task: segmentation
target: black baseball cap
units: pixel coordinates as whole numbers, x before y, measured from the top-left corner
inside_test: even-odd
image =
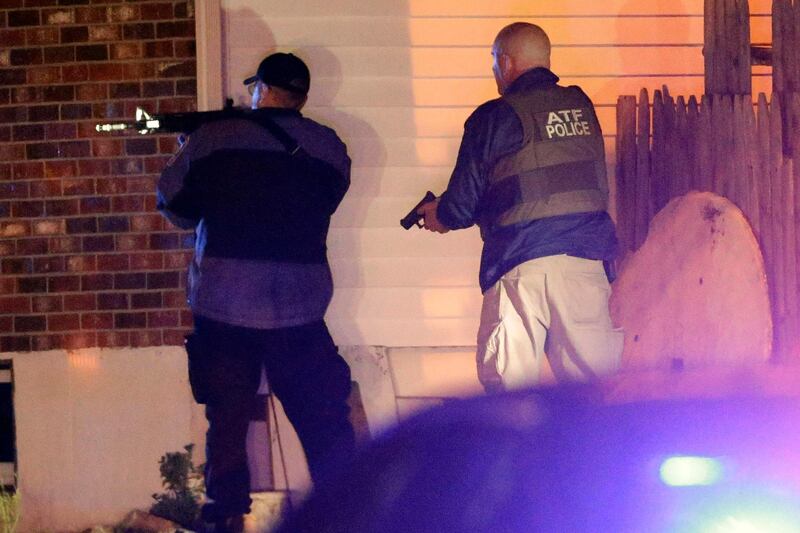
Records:
[[[244,79],[244,84],[248,85],[258,80],[267,85],[279,87],[303,95],[308,93],[310,86],[310,75],[308,67],[300,58],[290,53],[273,53],[260,62],[256,75]]]

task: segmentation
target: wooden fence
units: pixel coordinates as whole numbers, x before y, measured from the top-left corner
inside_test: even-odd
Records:
[[[654,93],[652,103],[646,90],[641,91],[638,100],[632,96],[620,96],[617,107],[617,167],[616,172],[618,229],[623,252],[635,251],[645,239],[649,221],[671,199],[692,190],[713,191],[733,201],[749,220],[758,239],[765,259],[776,334],[774,356],[778,358],[797,357],[795,340],[799,333],[800,302],[798,302],[800,234],[796,229],[800,219],[800,188],[794,185],[800,181],[800,158],[791,156],[800,152],[800,93],[773,94],[770,102],[762,93],[754,105],[749,95],[721,96],[705,96],[698,102],[695,97],[674,99],[666,87]]]

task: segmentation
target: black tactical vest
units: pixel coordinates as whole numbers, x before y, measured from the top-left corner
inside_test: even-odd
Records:
[[[491,173],[488,194],[492,206],[484,211],[480,225],[483,234],[494,228],[531,220],[567,214],[606,211],[608,191],[603,137],[592,103],[582,90],[575,86],[563,87],[555,86],[503,96],[520,118],[524,133],[523,146],[519,151],[500,159]]]

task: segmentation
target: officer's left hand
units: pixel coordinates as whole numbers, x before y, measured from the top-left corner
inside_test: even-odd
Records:
[[[432,231],[443,234],[451,230],[438,220],[437,211],[439,203],[439,198],[436,199],[421,206],[417,211],[417,213],[423,216],[423,228],[429,231]]]

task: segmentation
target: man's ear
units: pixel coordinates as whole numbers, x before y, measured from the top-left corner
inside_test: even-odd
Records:
[[[498,60],[498,66],[503,80],[508,84],[510,79],[512,81],[515,67],[513,58],[509,55],[505,54],[501,54]]]

